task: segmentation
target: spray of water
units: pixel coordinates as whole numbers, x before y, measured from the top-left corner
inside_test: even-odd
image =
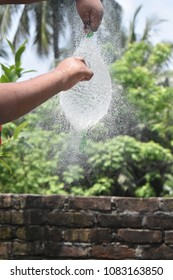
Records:
[[[70,1],[69,11],[72,29],[71,28],[72,35],[71,40],[68,45],[72,44],[68,52],[68,56],[82,56],[94,73],[94,77],[88,82],[82,82],[67,92],[64,92],[54,97],[52,101],[51,113],[49,109],[49,122],[53,128],[55,133],[64,132],[68,132],[68,137],[65,138],[66,149],[61,155],[61,162],[64,167],[76,163],[81,164],[81,155],[85,150],[87,139],[90,138],[97,140],[101,140],[115,135],[128,133],[135,121],[133,117],[134,115],[129,104],[125,102],[122,93],[122,89],[116,85],[112,86],[110,75],[108,69],[108,64],[120,55],[120,43],[119,22],[119,14],[113,23],[110,15],[112,7],[108,1],[103,1],[105,12],[103,21],[97,33],[93,37],[88,38],[84,35],[82,23],[76,11],[74,1]],[[109,51],[103,52],[103,48],[107,41],[111,41],[111,43],[115,48],[115,52]],[[112,36],[108,36],[108,29],[112,31]],[[45,125],[47,122],[47,115],[44,119]],[[58,128],[56,131],[56,125]]]
[[[66,93],[61,93],[60,98],[60,104],[67,118],[75,130],[83,130],[91,127],[95,125],[98,121],[102,119],[107,112],[110,105],[112,94],[112,88],[111,79],[107,67],[102,58],[100,52],[95,35],[91,38],[85,37],[81,42],[78,48],[74,54],[74,56],[82,56],[85,60],[87,65],[91,68],[94,73],[93,77],[90,81],[86,82],[82,82],[78,84]]]

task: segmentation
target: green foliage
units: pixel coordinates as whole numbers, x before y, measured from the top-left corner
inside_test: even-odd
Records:
[[[146,186],[152,190],[152,194],[159,195],[164,194],[164,185],[167,179],[166,175],[170,173],[173,160],[173,157],[170,150],[164,148],[158,144],[151,141],[146,143],[143,143],[129,136],[119,136],[107,141],[98,143],[92,143],[89,152],[90,156],[89,161],[95,171],[97,179],[99,179],[106,176],[113,180],[112,183],[111,193],[122,195],[128,195],[132,196],[142,194],[137,191],[139,186],[143,188]]]
[[[165,85],[161,80],[161,78],[164,74],[165,65],[169,62],[172,52],[172,45],[167,43],[160,43],[154,46],[145,42],[136,42],[129,45],[129,46],[123,57],[118,61],[111,65],[111,69],[114,80],[120,82],[123,86],[130,102],[135,105],[138,110],[139,116],[142,120],[153,131],[157,132],[159,136],[167,141],[167,146],[173,135],[172,133],[173,129],[172,123],[173,109],[172,105],[173,101],[173,88]],[[168,79],[166,76],[164,80]]]
[[[24,52],[26,48],[26,41],[21,45],[19,47],[16,52],[15,49],[11,42],[8,40],[7,39],[8,45],[10,47],[11,51],[14,56],[14,64],[9,66],[5,65],[1,63],[0,65],[2,70],[2,74],[0,78],[0,81],[1,83],[14,82],[19,78],[26,73],[31,72],[33,72],[33,70],[28,71],[24,71],[24,70],[21,66],[21,57]]]
[[[98,179],[96,183],[94,183],[94,185],[92,187],[85,191],[84,195],[90,196],[97,195],[111,195],[112,191],[113,187],[112,189],[113,183],[113,179],[108,177],[103,177],[99,179]]]
[[[77,164],[74,165],[62,166],[62,152],[65,148],[64,144],[67,140],[65,134],[61,134],[52,136],[52,132],[40,130],[30,132],[26,127],[25,131],[20,133],[17,141],[9,142],[4,149],[8,153],[16,154],[13,158],[6,159],[12,170],[11,176],[5,167],[0,166],[1,181],[0,186],[1,192],[28,193],[40,193],[49,194],[53,193],[83,195],[128,195],[133,196],[164,195],[169,194],[173,187],[169,181],[169,191],[164,189],[164,185],[168,185],[167,180],[173,160],[172,155],[170,151],[153,142],[143,143],[129,136],[119,136],[104,142],[99,142],[88,141],[85,157],[85,164],[81,166]]]
[[[51,135],[48,131],[39,130],[30,132],[28,127],[22,132],[21,132],[16,141],[11,141],[7,143],[4,148],[5,154],[10,152],[13,156],[5,160],[10,167],[12,171],[10,177],[8,170],[3,167],[5,166],[0,166],[0,172],[1,176],[0,189],[1,192],[28,193],[45,193],[57,185],[57,189],[59,184],[58,176],[53,173],[56,167],[56,163],[58,159],[56,155],[52,159],[52,148],[50,139]],[[58,142],[55,136],[54,139],[57,147],[62,140],[59,135]]]
[[[144,41],[140,41],[128,45],[127,49],[121,59],[111,65],[112,76],[115,81],[121,84],[128,99],[137,109],[138,117],[140,123],[139,126],[143,128],[137,132],[138,137],[141,141],[145,132],[148,131],[148,139],[146,134],[145,139],[146,143],[140,142],[136,145],[130,146],[130,155],[125,148],[126,157],[130,159],[128,170],[133,174],[132,179],[128,184],[132,184],[135,188],[134,195],[144,197],[166,195],[172,195],[172,191],[173,187],[172,182],[172,156],[173,148],[172,144],[173,134],[173,89],[170,85],[168,76],[165,68],[169,64],[173,48],[172,44],[168,43],[160,43],[154,46]],[[129,144],[125,144],[129,147]]]
[[[6,159],[12,158],[13,155],[12,154],[10,151],[6,151],[6,146],[10,144],[11,146],[11,142],[17,139],[20,132],[26,127],[28,123],[27,122],[23,122],[18,126],[17,126],[14,124],[11,125],[13,126],[9,126],[8,129],[9,131],[10,127],[14,127],[13,128],[13,137],[10,138],[9,139],[7,129],[6,132],[6,140],[0,147],[0,164],[4,166],[11,174],[12,172],[12,170],[10,164],[7,163]],[[5,131],[2,133],[5,134]]]
[[[161,43],[154,46],[143,41],[130,44],[120,60],[111,65],[112,78],[123,86],[124,92],[130,103],[136,106],[139,121],[134,137],[126,135],[115,136],[106,140],[102,136],[107,130],[103,122],[92,134],[86,132],[81,135],[80,144],[77,140],[70,151],[68,127],[65,132],[61,132],[61,124],[54,124],[52,120],[55,116],[52,108],[58,107],[58,102],[47,102],[35,112],[25,117],[20,124],[13,122],[3,126],[3,133],[4,143],[0,151],[0,159],[5,160],[5,164],[0,164],[0,191],[3,192],[78,195],[110,195],[143,197],[160,196],[173,196],[173,111],[172,107],[173,101],[173,90],[169,83],[169,79],[165,70],[172,53],[172,44]],[[6,76],[12,80],[16,79],[23,71],[19,62],[24,50],[22,46],[18,54],[14,53],[16,66],[12,68],[8,67],[2,68]],[[73,161],[73,147],[76,152],[75,157],[78,159]],[[55,112],[59,114],[59,108]],[[43,122],[46,117],[47,123]]]
[[[26,40],[16,51],[12,43],[8,40],[7,39],[8,45],[14,57],[14,64],[10,66],[5,66],[5,65],[1,63],[0,66],[1,66],[2,74],[0,78],[0,83],[13,82],[17,81],[17,79],[27,72],[32,72],[30,71],[24,71],[24,70],[21,66],[21,57],[23,53],[25,50],[26,44]],[[10,171],[10,173],[12,172],[11,168],[9,164],[7,164],[6,159],[7,158],[11,157],[10,153],[6,153],[4,147],[6,145],[6,141],[0,148],[0,164],[4,164],[2,165]],[[27,122],[24,122],[17,126],[14,124],[13,123],[9,125],[9,128],[13,126],[14,129],[13,136],[10,140],[7,136],[8,141],[16,140],[20,132],[23,128],[27,126]]]
[[[8,154],[5,152],[4,151],[2,148],[2,145],[0,148],[0,165],[1,165],[7,169],[11,174],[12,172],[10,166],[8,165],[5,159],[12,156],[10,155],[12,154]]]

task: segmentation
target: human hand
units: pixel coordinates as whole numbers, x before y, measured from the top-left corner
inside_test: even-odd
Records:
[[[71,57],[64,60],[56,67],[54,71],[62,74],[62,86],[61,91],[65,91],[71,88],[79,82],[82,81],[88,81],[92,78],[93,74],[93,73],[87,66],[83,58],[79,57]]]
[[[84,24],[84,28],[86,33],[90,32],[91,31],[97,31],[98,28],[101,22],[103,15],[103,8],[102,4],[100,0],[76,0],[76,5],[78,13],[82,20]]]

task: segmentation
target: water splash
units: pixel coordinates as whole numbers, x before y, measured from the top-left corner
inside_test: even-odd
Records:
[[[66,146],[61,148],[61,162],[60,166],[65,170],[68,165],[77,164],[84,164],[83,156],[87,148],[87,144],[90,139],[97,141],[103,140],[122,134],[127,134],[131,135],[136,124],[135,114],[132,108],[126,100],[122,91],[122,88],[115,84],[111,85],[111,79],[108,70],[108,65],[119,57],[122,51],[121,46],[120,21],[121,11],[117,6],[114,9],[114,1],[103,0],[104,7],[105,11],[103,21],[97,32],[92,37],[86,38],[84,34],[82,21],[76,11],[75,1],[69,0],[69,8],[70,32],[67,56],[75,55],[84,57],[89,67],[94,71],[95,75],[90,82],[82,82],[69,91],[59,94],[46,103],[46,107],[50,104],[51,109],[46,110],[46,113],[43,112],[41,119],[41,126],[53,131],[54,134],[59,134],[64,131],[67,136],[62,143]],[[112,47],[106,46],[109,42]],[[116,14],[112,13],[116,10]],[[59,153],[59,148],[56,152]],[[75,101],[77,97],[78,102]]]
[[[77,130],[83,130],[91,127],[97,123],[105,116],[108,111],[111,102],[112,92],[112,85],[110,76],[108,70],[107,66],[103,60],[97,42],[95,35],[91,37],[84,37],[81,42],[79,46],[73,56],[80,56],[84,58],[87,64],[91,69],[94,73],[93,78],[89,81],[81,82],[71,89],[65,93],[61,93],[60,98],[60,103],[61,107],[64,112],[66,117],[74,128]]]

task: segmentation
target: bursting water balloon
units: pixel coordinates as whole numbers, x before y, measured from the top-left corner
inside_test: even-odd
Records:
[[[84,58],[87,64],[94,73],[93,78],[89,81],[81,82],[68,91],[60,94],[60,104],[63,111],[66,117],[74,128],[77,130],[82,130],[87,129],[93,126],[103,118],[106,114],[109,108],[111,100],[112,92],[112,88],[111,79],[106,65],[103,60],[96,42],[94,36],[90,38],[85,37],[81,42],[78,48],[74,54],[74,56],[80,56]]]

